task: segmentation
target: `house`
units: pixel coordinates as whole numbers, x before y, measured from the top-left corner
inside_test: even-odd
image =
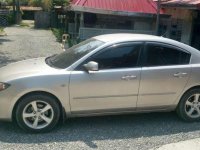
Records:
[[[40,11],[44,10],[40,7],[25,6],[21,6],[20,9],[23,13],[22,18],[24,20],[34,20],[35,13],[39,11]]]
[[[68,26],[68,30],[70,34],[81,39],[86,39],[98,35],[102,34],[117,33],[136,33],[151,34],[155,34],[156,22],[157,7],[156,3],[152,0],[72,0],[70,7],[66,9],[68,13],[72,12],[73,18],[70,22]],[[164,10],[160,10],[161,18],[166,19],[164,18],[169,18],[169,15],[164,14]]]
[[[170,15],[171,15],[171,17],[168,21],[164,22],[161,22],[161,24],[164,24],[168,26],[167,35],[168,38],[174,39],[190,45],[198,49],[200,49],[200,6],[200,0],[163,0],[161,4],[162,7],[165,12],[166,13]]]

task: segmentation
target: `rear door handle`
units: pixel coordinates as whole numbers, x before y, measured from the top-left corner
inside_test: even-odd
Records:
[[[122,76],[121,79],[124,80],[132,80],[137,78],[137,76],[131,75],[125,75],[127,76]]]
[[[128,77],[131,79],[136,79],[138,77],[136,76],[132,75]]]
[[[174,76],[175,77],[181,78],[186,76],[187,74],[188,73],[177,72],[179,73],[175,73]]]

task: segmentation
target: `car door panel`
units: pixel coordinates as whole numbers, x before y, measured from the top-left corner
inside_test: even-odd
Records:
[[[190,53],[178,48],[171,45],[160,43],[147,42],[142,56],[144,60],[142,69],[141,74],[141,79],[138,98],[137,107],[139,109],[144,109],[164,107],[168,107],[174,105],[175,100],[176,100],[186,85],[188,81],[189,77],[191,73],[191,65],[189,64],[191,56]]]
[[[72,71],[70,79],[70,99],[71,109],[72,113],[81,112],[97,112],[103,110],[109,110],[124,109],[131,108],[133,111],[136,107],[140,77],[141,68],[136,68],[134,69],[126,69],[110,70],[106,70],[98,71],[91,73],[84,71]],[[134,76],[134,78],[124,79],[122,78],[128,76]]]
[[[144,67],[142,68],[141,79],[140,85],[138,102],[137,104],[138,108],[152,107],[167,106],[173,105],[173,104],[176,99],[180,94],[186,85],[189,78],[191,69],[190,65],[186,65],[182,66],[178,66],[152,67]],[[184,75],[179,77],[174,75],[178,74],[176,73],[184,73]]]
[[[97,112],[107,112],[119,110],[124,110],[125,111],[128,109],[135,110],[138,96],[138,91],[140,79],[141,71],[141,67],[138,67],[140,53],[143,46],[143,42],[137,42],[131,43],[127,43],[115,44],[98,52],[89,58],[79,65],[78,70],[72,71],[70,79],[70,97],[71,109],[72,113]],[[91,61],[98,63],[99,71],[92,71],[81,70],[81,67]]]

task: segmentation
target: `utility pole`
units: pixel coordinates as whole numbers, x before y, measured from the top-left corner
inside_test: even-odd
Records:
[[[14,23],[16,23],[16,0],[13,0],[13,13]]]
[[[20,24],[20,4],[19,0],[16,0],[16,12],[17,10],[16,19],[16,23],[19,24]]]
[[[161,4],[161,0],[157,0],[157,13],[156,26],[156,33],[157,37],[159,34],[159,30],[160,18],[160,14]]]

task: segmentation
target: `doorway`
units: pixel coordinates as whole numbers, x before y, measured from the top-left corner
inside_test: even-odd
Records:
[[[193,23],[193,30],[192,37],[191,46],[196,48],[196,49],[200,50],[200,11],[198,11],[200,10],[196,11],[196,16]]]

